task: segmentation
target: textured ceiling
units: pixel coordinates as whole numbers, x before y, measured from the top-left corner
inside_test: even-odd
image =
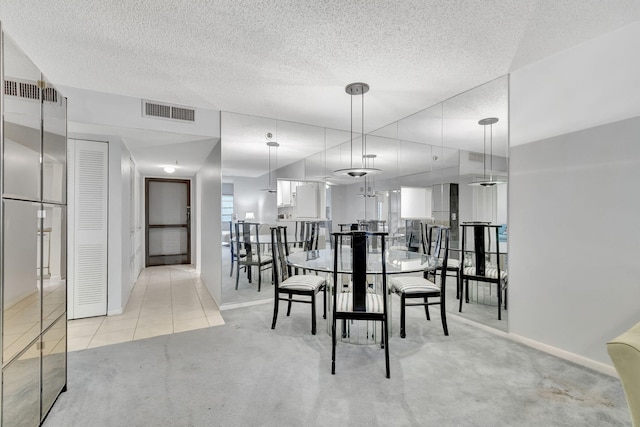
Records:
[[[54,84],[218,110],[237,112],[340,129],[349,129],[349,103],[343,87],[352,81],[365,81],[372,87],[367,97],[365,130],[377,129],[452,96],[545,57],[640,19],[640,0],[485,0],[481,1],[409,0],[396,1],[294,0],[249,1],[235,0],[135,0],[83,0],[58,2],[33,0],[0,0],[0,17],[4,27]]]

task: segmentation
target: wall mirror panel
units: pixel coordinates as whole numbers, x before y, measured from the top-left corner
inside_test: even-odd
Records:
[[[67,297],[66,274],[66,207],[59,205],[50,205],[44,204],[43,209],[44,216],[40,233],[42,244],[41,254],[42,258],[41,270],[42,276],[42,328],[46,329],[61,316],[65,313]]]
[[[40,333],[40,291],[41,287],[40,276],[40,261],[41,248],[39,236],[42,225],[42,220],[39,216],[40,204],[33,202],[4,199],[3,204],[4,213],[3,236],[5,242],[11,242],[11,248],[5,246],[3,264],[4,268],[2,273],[3,287],[3,363],[7,363],[27,345],[38,337]]]
[[[66,107],[67,101],[45,80],[45,87],[43,91],[42,113],[43,127],[42,141],[43,163],[43,200],[52,203],[66,203],[66,171],[67,167],[66,160],[67,151],[66,136]]]
[[[0,165],[2,176],[1,239],[2,270],[0,274],[0,289],[2,296],[2,389],[0,393],[2,397],[1,425],[38,425],[57,397],[66,387],[66,244],[67,238],[66,211],[66,98],[44,79],[38,69],[4,32],[1,32],[2,56],[4,87],[0,104],[3,121],[2,146]]]
[[[46,415],[60,393],[64,388],[66,384],[66,324],[65,319],[59,319],[43,334],[42,345],[42,375],[43,379],[42,390],[42,416]]]
[[[460,223],[468,221],[486,221],[506,225],[508,121],[508,77],[505,76],[378,129],[364,136],[348,132],[224,112],[222,117],[223,165],[223,196],[233,200],[227,220],[246,220],[247,214],[258,222],[268,224],[289,219],[283,205],[292,196],[283,187],[292,182],[315,181],[325,184],[326,219],[331,230],[338,232],[340,225],[372,220],[391,235],[392,245],[420,250],[420,223],[452,226],[451,259],[460,260]],[[506,320],[498,321],[495,308],[495,285],[491,291],[473,283],[472,301],[464,304],[461,315],[506,331]],[[424,218],[402,218],[400,190],[403,186],[421,188],[431,192],[431,215]],[[359,166],[379,169],[379,173],[359,178],[335,175],[334,170]],[[239,299],[235,297],[241,290],[225,292],[225,282],[235,283],[223,267],[223,304],[256,299],[250,295]],[[448,311],[458,314],[457,307],[455,277],[448,282],[449,296],[454,299],[448,303]],[[267,136],[270,131],[279,144],[276,161],[274,150],[269,164]],[[493,126],[491,138],[479,121],[490,116],[500,118]],[[253,154],[246,161],[238,162],[236,150],[243,146]],[[502,183],[491,186],[470,185],[486,176]],[[271,188],[275,178],[278,191],[275,198],[260,189]],[[229,264],[231,247],[223,252],[223,263]],[[221,229],[229,230],[228,222]],[[224,236],[223,241],[229,243],[229,238]]]
[[[3,369],[2,426],[36,426],[40,424],[40,378],[41,374],[40,365],[40,351],[38,347],[38,343],[34,343],[10,364]]]
[[[41,80],[41,74],[39,70],[20,50],[9,37],[4,36],[4,73],[5,83],[4,106],[4,171],[3,196],[31,200],[40,200],[41,114],[40,90],[38,84]]]

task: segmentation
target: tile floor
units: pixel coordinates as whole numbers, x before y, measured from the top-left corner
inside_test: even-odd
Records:
[[[68,321],[68,350],[72,351],[158,336],[225,324],[217,306],[192,266],[177,265],[147,268],[143,270],[134,286],[124,313],[116,316],[102,316]]]

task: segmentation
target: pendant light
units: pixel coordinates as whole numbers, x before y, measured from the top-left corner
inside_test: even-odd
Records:
[[[351,96],[351,120],[350,143],[350,168],[339,169],[334,171],[334,175],[343,176],[349,176],[357,178],[370,174],[381,173],[380,169],[368,168],[365,161],[367,157],[366,148],[366,141],[364,123],[364,94],[369,91],[369,85],[361,82],[348,84],[345,88],[345,92]],[[360,167],[353,165],[353,96],[361,95],[361,114],[362,120],[361,133],[362,143]]]
[[[376,197],[375,192],[375,177],[373,176],[368,179],[366,175],[364,178],[364,187],[360,187],[361,192],[359,195],[367,198],[371,198]],[[372,163],[372,167],[375,168],[375,164],[374,162],[377,155],[375,154],[367,154],[362,157],[365,159],[365,166],[368,168],[370,160]]]
[[[493,159],[492,146],[492,128],[495,123],[499,121],[499,118],[494,117],[478,120],[479,125],[483,126],[484,134],[484,138],[483,175],[482,179],[470,183],[469,185],[486,187],[505,183],[502,181],[493,178],[492,163]],[[486,173],[487,141],[487,125],[490,133],[489,137],[489,177]]]
[[[269,141],[265,144],[269,147],[268,166],[268,188],[260,190],[265,191],[271,193],[276,193],[277,191],[275,186],[272,186],[271,177],[271,152],[272,148],[275,148],[275,169],[277,169],[277,148],[279,147],[279,143],[275,141]],[[267,133],[268,137],[272,133]]]

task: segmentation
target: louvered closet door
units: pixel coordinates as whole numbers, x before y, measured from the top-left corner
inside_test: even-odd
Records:
[[[108,171],[108,143],[80,140],[69,140],[68,160],[69,164],[68,176],[69,236],[68,258],[69,294],[69,318],[79,318],[103,315],[107,314],[107,277]]]

